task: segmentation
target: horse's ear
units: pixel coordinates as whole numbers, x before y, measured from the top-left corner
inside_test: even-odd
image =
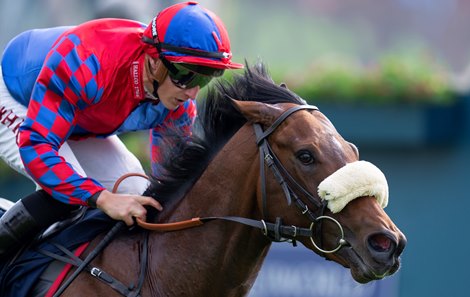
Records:
[[[282,109],[276,107],[276,106],[259,102],[253,101],[240,101],[232,99],[232,103],[235,108],[249,121],[253,123],[259,123],[265,126],[271,125],[274,120],[282,113]]]
[[[283,88],[288,89],[287,84],[283,82],[283,84],[282,82],[279,86]]]

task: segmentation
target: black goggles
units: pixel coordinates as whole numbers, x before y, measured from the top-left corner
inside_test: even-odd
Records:
[[[168,73],[169,76],[174,85],[180,88],[185,89],[190,89],[198,86],[202,88],[208,84],[214,77],[219,77],[223,75],[224,71],[223,69],[219,69],[201,66],[189,64],[172,63],[173,68]]]
[[[160,59],[169,71],[168,74],[174,85],[183,89],[189,89],[198,86],[202,88],[208,84],[214,77],[219,77],[223,75],[225,69],[220,69],[184,63],[172,63],[165,58],[162,54],[162,49],[169,50],[198,57],[203,57],[220,59],[229,57],[229,53],[221,52],[208,52],[190,49],[174,46],[170,44],[155,42],[158,38],[157,34],[153,34],[153,40],[145,36],[142,37],[144,42],[155,46],[160,55]]]

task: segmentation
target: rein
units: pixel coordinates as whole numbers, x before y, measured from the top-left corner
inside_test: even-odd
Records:
[[[323,215],[326,208],[327,202],[320,202],[294,179],[288,172],[271,149],[267,139],[287,117],[300,110],[318,110],[317,106],[305,105],[300,105],[289,109],[285,112],[267,129],[264,132],[259,124],[254,124],[254,127],[260,152],[260,170],[262,194],[263,214],[265,219],[261,220],[257,220],[233,216],[193,218],[188,220],[170,223],[148,223],[136,218],[137,224],[141,227],[148,230],[162,232],[176,231],[194,227],[200,226],[209,221],[218,220],[232,221],[260,229],[270,240],[278,242],[287,239],[291,239],[295,247],[297,237],[309,237],[314,247],[319,251],[324,254],[337,252],[342,246],[348,244],[344,238],[344,232],[340,223],[332,217]],[[289,206],[293,200],[303,215],[307,216],[311,223],[309,228],[293,226],[282,225],[282,220],[278,216],[275,223],[271,223],[264,221],[267,217],[267,204],[266,183],[265,164],[271,169],[276,179],[281,186]],[[324,250],[315,242],[313,238],[315,234],[314,227],[321,229],[322,220],[329,220],[337,225],[340,235],[337,246],[331,250]],[[289,183],[306,196],[310,202],[314,204],[321,213],[317,217],[308,207],[308,205],[301,200],[290,187]],[[145,175],[131,173],[121,177],[116,183],[116,187],[124,179],[130,176],[135,175],[146,177]]]
[[[137,282],[137,286],[131,285],[127,286],[104,271],[97,267],[90,267],[90,263],[98,254],[102,252],[107,245],[113,240],[115,236],[127,227],[123,221],[118,221],[91,252],[87,256],[83,261],[65,248],[56,244],[56,247],[72,259],[70,259],[42,250],[40,252],[50,257],[63,262],[73,265],[77,267],[73,273],[59,288],[54,294],[53,297],[59,297],[70,285],[82,271],[87,271],[94,277],[108,285],[121,294],[121,295],[131,297],[139,297],[144,281],[146,272],[148,256],[148,233],[145,234],[144,243],[141,251],[142,261],[139,277]],[[132,173],[121,176],[115,183],[111,192],[116,193],[121,182],[125,179],[132,176],[148,177],[146,175],[138,173]]]

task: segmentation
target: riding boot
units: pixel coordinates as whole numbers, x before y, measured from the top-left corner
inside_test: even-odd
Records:
[[[41,229],[40,227],[30,213],[25,207],[22,201],[20,200],[11,207],[0,219],[0,259],[3,259],[19,248],[24,244],[30,241]]]

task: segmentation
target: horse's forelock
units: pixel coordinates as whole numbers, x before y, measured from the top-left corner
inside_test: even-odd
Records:
[[[258,63],[251,67],[247,63],[245,72],[242,74],[234,74],[232,82],[226,82],[220,86],[219,84],[219,93],[232,98],[243,101],[255,101],[268,104],[285,103],[294,103],[301,104],[304,102],[297,95],[285,87],[285,85],[276,85],[272,79],[265,65],[261,63]]]

